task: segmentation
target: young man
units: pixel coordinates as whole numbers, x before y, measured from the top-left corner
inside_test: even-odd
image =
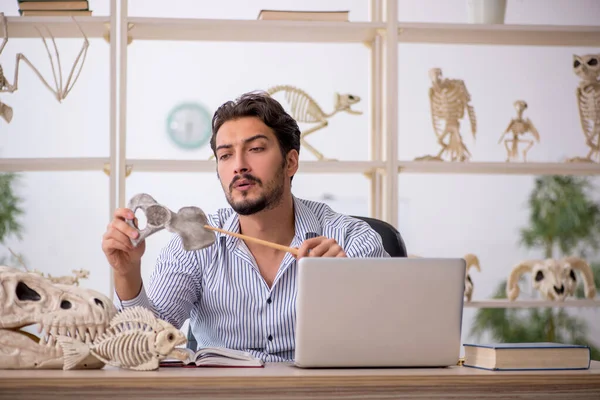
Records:
[[[198,251],[185,251],[179,236],[175,234],[159,256],[147,287],[143,286],[140,269],[145,246],[143,242],[135,249],[128,239],[137,237],[137,232],[124,222],[135,218],[131,209],[118,209],[103,238],[102,248],[114,272],[115,292],[122,308],[139,305],[149,308],[159,317],[179,328],[190,317],[190,325],[199,347],[214,346],[245,350],[267,361],[288,361],[294,358],[296,282],[296,258],[289,253],[218,233],[214,245]],[[302,257],[389,257],[383,247],[381,237],[365,222],[335,212],[324,204],[296,198],[291,191],[291,182],[298,169],[300,130],[295,120],[285,112],[281,105],[267,94],[249,93],[221,106],[213,116],[211,146],[217,161],[217,173],[230,207],[208,216],[210,225],[299,249],[298,259]]]

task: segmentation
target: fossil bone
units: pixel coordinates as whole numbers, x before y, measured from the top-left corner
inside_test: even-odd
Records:
[[[184,248],[189,251],[201,249],[212,245],[216,239],[215,234],[204,227],[208,224],[206,215],[200,208],[192,206],[184,207],[175,213],[165,206],[157,203],[153,197],[144,193],[140,193],[130,199],[128,206],[134,213],[139,209],[143,211],[147,220],[146,228],[140,230],[131,219],[126,221],[129,225],[138,230],[139,234],[137,238],[130,238],[133,245],[136,246],[147,237],[163,229],[176,233],[182,238]]]
[[[596,294],[596,289],[594,281],[593,273],[588,263],[582,259],[577,257],[566,257],[559,260],[553,259],[540,259],[526,260],[516,265],[512,270],[508,278],[506,290],[509,300],[514,300],[520,295],[520,290],[518,285],[520,277],[526,273],[531,273],[532,279],[532,287],[540,292],[545,299],[550,300],[562,301],[566,298],[574,295],[577,285],[577,276],[576,272],[579,272],[583,278],[585,296],[592,299]]]
[[[57,344],[57,336],[62,335],[91,343],[108,328],[110,320],[116,313],[114,305],[106,296],[93,290],[67,285],[54,284],[47,279],[31,272],[25,272],[12,267],[0,266],[0,369],[63,369],[63,351]],[[74,368],[102,368],[104,364],[93,357],[87,357],[77,364]],[[39,337],[19,329],[38,324]]]
[[[359,115],[363,112],[353,110],[351,106],[358,103],[361,99],[358,95],[335,93],[335,106],[333,111],[327,115],[314,99],[303,90],[293,86],[287,85],[279,85],[268,88],[267,93],[272,96],[279,92],[283,92],[285,96],[285,100],[289,103],[291,116],[299,123],[309,123],[315,125],[301,133],[300,139],[302,146],[306,147],[319,160],[329,160],[320,152],[306,141],[305,137],[310,134],[327,126],[329,118],[340,112],[345,112],[355,115]]]
[[[469,270],[473,267],[478,271],[481,271],[480,263],[478,258],[476,255],[469,253],[463,257],[466,263],[465,286],[464,296],[466,297],[467,301],[471,301],[472,296],[474,287],[472,280],[469,274]]]
[[[519,100],[514,103],[514,106],[517,112],[517,118],[513,118],[505,131],[501,136],[498,143],[501,143],[507,133],[512,132],[512,138],[503,140],[507,153],[507,157],[506,161],[517,160],[519,157],[518,150],[519,143],[528,143],[527,147],[523,151],[523,161],[526,161],[527,153],[533,145],[535,141],[528,139],[521,139],[520,137],[530,132],[539,144],[540,136],[537,130],[529,118],[523,119],[523,113],[528,107],[527,102]]]
[[[567,162],[600,162],[600,54],[590,54],[581,56],[573,55],[573,68],[574,72],[581,80],[576,90],[576,96],[578,105],[580,120],[584,135],[586,140],[586,144],[590,149],[586,157],[575,157],[567,160]]]
[[[441,69],[433,68],[428,72],[433,86],[429,89],[430,108],[434,131],[438,142],[443,147],[436,156],[429,155],[418,157],[414,160],[423,161],[443,161],[443,154],[448,153],[451,161],[465,161],[470,159],[471,155],[463,141],[460,131],[460,124],[459,120],[463,118],[466,109],[470,121],[473,138],[475,139],[477,128],[475,110],[470,104],[471,98],[463,80],[443,78]],[[447,136],[449,141],[444,142]]]
[[[58,101],[62,102],[70,92],[75,84],[82,70],[89,46],[89,42],[87,37],[75,19],[76,18],[72,18],[83,37],[84,41],[82,47],[75,60],[65,83],[63,80],[63,76],[59,52],[54,37],[48,28],[46,28],[53,48],[54,54],[52,53],[45,37],[40,30],[36,27],[41,37],[50,61],[54,84],[54,88],[49,84],[36,67],[21,53],[17,53],[15,68],[13,85],[11,85],[5,76],[0,65],[0,93],[4,92],[11,93],[15,92],[18,88],[19,68],[21,60],[28,65],[42,82],[44,86],[50,90]],[[4,13],[0,12],[0,18],[2,22],[3,38],[0,47],[0,56],[8,41],[9,37],[7,20]],[[13,114],[12,108],[5,104],[0,103],[0,114],[7,122],[11,121]],[[54,58],[56,59],[56,65],[55,67]]]
[[[126,369],[139,370],[153,370],[158,369],[161,360],[171,355],[177,345],[184,345],[187,341],[182,332],[167,322],[156,318],[152,312],[142,307],[125,308],[111,320],[109,329],[92,344],[87,344],[70,337],[60,336],[57,341],[63,349],[65,356],[64,370],[68,370],[79,364],[81,360],[91,355],[106,364]]]
[[[138,238],[129,240],[135,247],[147,237],[165,228],[170,231],[178,234],[182,239],[184,249],[188,251],[201,249],[212,245],[216,239],[213,231],[229,235],[247,241],[251,241],[278,250],[289,252],[298,257],[298,249],[285,246],[260,239],[210,226],[204,213],[199,207],[190,206],[181,208],[176,214],[163,205],[158,204],[149,194],[142,193],[134,196],[130,201],[127,207],[135,213],[140,207],[147,217],[147,226],[141,231],[132,220],[125,220],[128,224],[139,232]]]

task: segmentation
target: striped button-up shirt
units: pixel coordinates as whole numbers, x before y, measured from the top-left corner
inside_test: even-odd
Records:
[[[117,308],[143,306],[153,311],[156,316],[180,328],[188,318],[199,347],[223,347],[247,351],[267,362],[290,361],[294,360],[297,283],[297,262],[289,252],[285,255],[271,287],[266,284],[251,253],[243,241],[229,235],[217,233],[214,245],[195,251],[184,251],[179,235],[174,235],[160,253],[146,289],[143,286],[137,297],[131,300],[121,301],[115,295]],[[389,257],[383,247],[381,237],[366,222],[335,212],[326,204],[294,198],[295,234],[291,246],[298,247],[308,238],[323,236],[335,239],[349,257]],[[240,228],[238,216],[231,208],[217,210],[216,214],[208,215],[210,224],[225,230],[239,233]]]

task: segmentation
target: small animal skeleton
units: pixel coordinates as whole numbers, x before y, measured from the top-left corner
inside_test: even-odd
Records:
[[[53,283],[68,285],[72,285],[79,286],[79,279],[87,279],[89,276],[89,271],[82,269],[76,270],[72,270],[74,276],[62,276],[54,277],[48,273],[47,275],[40,271],[36,269],[33,272],[49,280]]]
[[[40,276],[49,280],[53,283],[68,285],[72,285],[79,286],[79,279],[87,279],[89,276],[89,271],[82,269],[76,270],[72,270],[75,276],[64,276],[54,277],[48,273],[47,275],[40,271],[35,268],[32,272]],[[28,272],[30,271],[20,256],[16,254],[13,250],[9,248],[9,250],[11,253],[18,261],[24,269]]]
[[[460,124],[459,120],[463,118],[466,109],[470,121],[473,137],[475,138],[477,128],[474,108],[470,104],[471,98],[469,93],[463,80],[443,78],[441,69],[437,68],[433,68],[429,71],[429,75],[432,82],[432,86],[429,91],[430,107],[434,131],[437,137],[437,141],[443,147],[436,156],[428,155],[416,158],[416,160],[444,161],[442,157],[447,152],[451,161],[468,161],[472,156],[463,141],[460,132]],[[449,141],[445,142],[446,137]]]
[[[512,301],[516,299],[519,295],[520,291],[518,284],[521,276],[526,273],[531,273],[533,279],[532,284],[533,288],[540,292],[545,299],[549,300],[564,301],[567,297],[575,295],[577,284],[577,270],[583,278],[585,296],[592,299],[596,294],[596,289],[594,281],[593,273],[588,263],[582,259],[577,257],[566,257],[560,260],[552,259],[540,260],[542,259],[527,260],[520,263],[513,268],[508,278],[506,290],[508,299]]]
[[[469,274],[470,267],[474,267],[477,271],[481,272],[480,264],[479,260],[477,256],[469,253],[462,258],[466,261],[466,265],[465,288],[464,295],[467,301],[471,301],[472,296],[474,287],[473,282]]]
[[[179,234],[182,239],[184,248],[189,251],[201,249],[212,245],[216,239],[214,233],[204,228],[209,225],[205,214],[200,208],[192,206],[181,208],[176,214],[165,206],[157,203],[153,197],[144,193],[135,195],[129,202],[128,207],[135,213],[139,208],[143,211],[146,217],[147,221],[146,227],[140,231],[133,221],[129,220],[126,221],[130,226],[138,230],[139,234],[136,239],[131,238],[131,243],[136,246],[147,237],[163,229]]]
[[[567,162],[600,162],[600,54],[593,54],[581,56],[574,55],[573,64],[574,73],[582,79],[576,90],[576,94],[578,105],[581,124],[584,134],[586,140],[586,144],[590,149],[586,157],[577,157],[567,160]]]
[[[323,154],[317,150],[305,140],[306,136],[327,126],[329,118],[338,113],[343,111],[353,115],[359,115],[363,112],[353,110],[351,106],[358,103],[361,99],[358,95],[335,93],[335,106],[333,112],[326,114],[313,98],[304,91],[298,88],[288,85],[278,85],[268,89],[267,93],[272,96],[279,92],[284,92],[286,101],[290,104],[291,109],[290,114],[298,123],[310,123],[316,125],[302,132],[300,140],[302,145],[315,155],[318,160],[323,161],[327,161],[332,159],[325,158]]]
[[[110,323],[109,329],[93,343],[85,343],[68,336],[59,336],[57,340],[63,350],[65,360],[63,369],[67,370],[73,368],[90,354],[105,364],[126,369],[145,371],[158,369],[161,360],[170,356],[176,346],[185,344],[187,341],[182,332],[167,322],[156,318],[152,312],[142,307],[134,307],[125,309],[114,316]]]
[[[46,28],[53,46],[57,65],[55,66],[54,60],[46,39],[40,30],[36,27],[41,37],[49,57],[54,81],[54,88],[47,82],[42,75],[22,53],[18,53],[15,66],[14,83],[11,85],[5,76],[0,64],[0,93],[14,93],[18,88],[19,66],[21,61],[25,62],[35,73],[42,82],[54,95],[57,100],[61,102],[65,99],[72,89],[76,82],[81,72],[86,57],[89,44],[87,37],[77,22],[73,19],[84,39],[82,47],[72,67],[67,79],[63,87],[63,76],[59,53],[55,40],[50,30]],[[0,56],[8,41],[8,25],[4,13],[0,13],[0,17],[3,25],[3,39],[0,48]],[[12,108],[5,104],[0,102],[0,116],[9,123],[12,120],[13,112]],[[79,65],[79,68],[76,74],[74,73]]]
[[[507,152],[507,162],[519,159],[518,148],[519,143],[528,143],[528,145],[523,151],[523,161],[526,162],[527,153],[534,144],[534,140],[522,139],[518,138],[530,132],[539,144],[540,136],[537,130],[529,118],[523,119],[523,113],[528,107],[527,102],[519,100],[514,103],[514,106],[517,112],[517,118],[513,118],[505,131],[500,138],[498,143],[501,143],[506,134],[510,132],[512,133],[512,138],[504,140],[505,147]]]

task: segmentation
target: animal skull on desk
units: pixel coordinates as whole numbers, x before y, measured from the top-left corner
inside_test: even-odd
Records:
[[[69,285],[55,284],[33,272],[24,272],[15,268],[0,265],[0,369],[62,369],[64,360],[62,349],[57,342],[57,336],[68,336],[90,343],[103,334],[116,312],[115,306],[107,297],[96,291]],[[105,364],[90,356],[78,363],[75,368],[86,369],[102,368]],[[37,324],[40,338],[19,329]]]
[[[537,290],[548,300],[564,301],[568,297],[574,295],[577,285],[577,276],[576,271],[580,272],[583,279],[585,294],[586,298],[593,298],[596,294],[593,273],[588,263],[582,259],[577,257],[566,257],[560,260],[552,259],[540,260],[542,259],[527,260],[520,263],[514,267],[509,276],[506,289],[509,300],[514,300],[519,296],[520,290],[518,284],[520,277],[524,274],[530,272],[533,278],[532,284],[533,288]]]

